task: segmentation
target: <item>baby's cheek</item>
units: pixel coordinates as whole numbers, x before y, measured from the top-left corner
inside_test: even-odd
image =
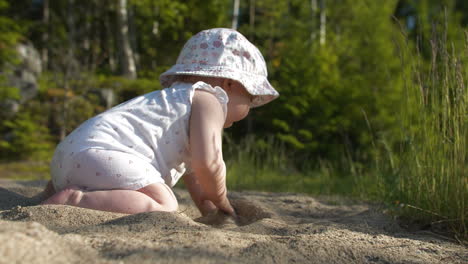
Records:
[[[223,127],[224,128],[228,128],[232,126],[232,122],[226,122]]]
[[[232,106],[228,108],[228,112],[226,120],[226,124],[239,121],[243,119],[248,115],[250,108],[248,105],[240,104],[236,104],[238,105],[232,105]]]
[[[243,106],[241,110],[240,108],[239,115],[239,120],[241,120],[247,117],[249,113],[250,107],[246,106],[244,106],[244,108]]]

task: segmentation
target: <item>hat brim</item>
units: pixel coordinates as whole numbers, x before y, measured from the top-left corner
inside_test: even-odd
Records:
[[[184,70],[184,64],[176,64],[164,73],[160,75],[160,81],[163,87],[168,87],[175,81],[177,75],[188,75],[208,77],[218,77],[231,79],[242,84],[249,93],[254,96],[250,107],[258,107],[268,103],[277,98],[279,94],[273,87],[265,76],[243,71],[241,71],[227,67],[215,66],[210,67],[206,65],[200,65],[200,70],[192,70],[188,69]],[[193,65],[189,66],[193,68]]]

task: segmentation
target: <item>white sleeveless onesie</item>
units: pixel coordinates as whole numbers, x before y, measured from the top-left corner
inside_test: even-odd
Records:
[[[56,148],[51,164],[51,176],[55,189],[59,191],[69,186],[75,185],[87,190],[125,189],[136,190],[153,183],[164,183],[172,187],[189,168],[190,162],[189,139],[189,122],[194,91],[198,89],[213,93],[221,103],[226,118],[228,97],[225,91],[219,87],[215,87],[203,82],[192,84],[188,83],[176,82],[171,87],[153,92],[137,97],[112,108],[84,122],[64,139]]]

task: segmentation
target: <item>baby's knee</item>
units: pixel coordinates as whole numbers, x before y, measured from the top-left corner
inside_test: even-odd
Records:
[[[157,184],[152,184],[145,187],[137,191],[141,192],[152,198],[153,202],[151,206],[150,211],[165,211],[172,212],[178,210],[178,203],[176,198],[172,191],[168,186],[163,183],[155,183]]]
[[[171,200],[164,203],[161,205],[163,206],[165,211],[172,212],[174,212],[178,210],[178,204],[177,200],[173,199],[171,199]]]
[[[161,200],[161,199],[158,201],[153,200],[146,211],[150,212],[153,211],[157,211],[174,212],[178,210],[178,204],[177,200],[173,201],[174,200]]]
[[[178,203],[177,199],[171,189],[166,185],[164,186],[168,191],[164,197],[161,202],[164,207],[166,211],[173,212],[177,211],[178,209]]]

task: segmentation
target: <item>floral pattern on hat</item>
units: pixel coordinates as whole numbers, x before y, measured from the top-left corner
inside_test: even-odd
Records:
[[[251,107],[257,107],[267,103],[278,97],[279,93],[272,87],[267,78],[267,70],[265,61],[259,50],[241,34],[235,30],[223,28],[215,28],[202,31],[198,33],[187,41],[178,57],[176,64],[160,76],[160,81],[163,86],[168,87],[175,81],[175,75],[190,75],[212,77],[219,77],[231,79],[240,82],[250,94],[254,96]]]

